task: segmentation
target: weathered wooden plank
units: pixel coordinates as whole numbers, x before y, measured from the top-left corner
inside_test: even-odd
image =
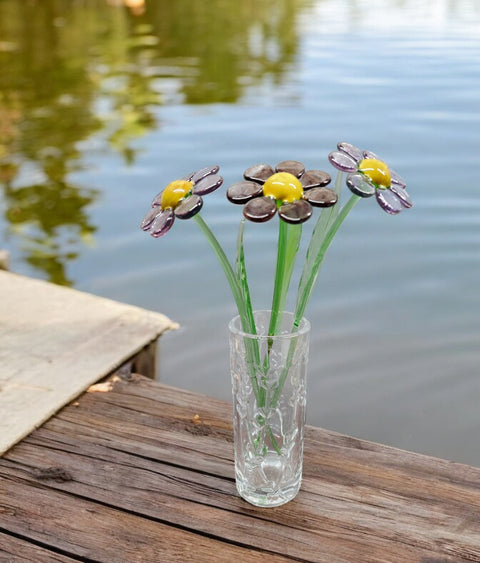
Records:
[[[3,478],[2,485],[7,497],[2,502],[4,510],[0,512],[0,527],[54,548],[75,557],[82,557],[90,561],[115,562],[119,561],[138,562],[173,562],[200,561],[211,562],[240,560],[255,563],[264,561],[265,555],[255,550],[234,545],[143,517],[137,513],[136,506],[131,513],[77,496],[37,486],[20,479]],[[272,555],[270,560],[274,562],[286,562],[284,557]],[[116,496],[110,499],[110,504],[117,500]],[[9,511],[9,517],[4,516]]]
[[[69,463],[65,465],[65,454],[59,450],[33,448],[24,442],[15,448],[22,460],[14,465],[3,466],[3,475],[46,482],[50,476],[51,487],[107,503],[118,496],[117,506],[129,511],[134,510],[146,516],[233,542],[251,546],[270,554],[275,553],[307,561],[336,561],[357,561],[360,554],[368,553],[368,561],[383,561],[387,551],[391,563],[409,561],[420,554],[429,555],[429,550],[377,534],[375,529],[382,514],[371,520],[372,531],[366,530],[362,533],[346,527],[349,523],[339,518],[328,518],[324,512],[324,497],[319,511],[315,509],[319,499],[309,495],[303,495],[302,503],[297,502],[265,516],[264,512],[249,506],[236,496],[233,480],[199,473],[196,469],[182,468],[124,454],[113,456],[102,448],[82,442],[75,455],[69,455]],[[38,472],[38,467],[62,467],[62,472],[48,471]],[[345,510],[351,510],[352,503],[346,504]],[[327,497],[327,510],[331,503]]]
[[[480,470],[347,437],[319,429],[307,428],[304,484],[297,498],[285,506],[267,510],[250,506],[236,495],[234,486],[231,423],[231,406],[227,403],[133,377],[130,383],[117,381],[108,392],[87,393],[10,451],[0,463],[0,475],[11,481],[114,507],[118,510],[172,527],[237,546],[249,546],[266,556],[285,556],[291,560],[341,562],[480,561]]]
[[[36,563],[73,563],[78,560],[54,552],[49,549],[33,544],[31,542],[5,534],[0,532],[0,563],[25,563],[29,562]]]
[[[163,315],[38,280],[0,271],[0,294],[2,298],[0,315],[0,455],[93,383],[111,372],[159,337],[163,332],[177,326]]]

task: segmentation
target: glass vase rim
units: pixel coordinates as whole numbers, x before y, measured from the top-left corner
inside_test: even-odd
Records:
[[[231,319],[228,325],[229,331],[230,333],[238,336],[261,340],[280,339],[288,340],[310,333],[311,325],[306,317],[302,318],[296,331],[282,332],[280,334],[272,335],[265,333],[254,334],[249,332],[244,331],[241,327],[241,319],[240,315],[237,315]],[[271,314],[271,310],[267,309],[261,309],[259,310],[254,310],[253,313],[254,317],[262,313],[267,313]],[[294,313],[289,311],[284,311],[283,316],[289,316],[293,325]]]

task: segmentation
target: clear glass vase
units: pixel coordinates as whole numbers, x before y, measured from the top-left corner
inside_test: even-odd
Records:
[[[230,355],[233,401],[235,464],[236,484],[240,496],[255,506],[270,507],[278,506],[292,500],[300,489],[302,474],[304,429],[306,412],[306,379],[310,323],[303,318],[297,331],[292,333],[293,313],[284,312],[281,334],[268,337],[270,311],[256,311],[254,315],[258,334],[243,333],[240,318],[236,317],[229,323],[230,343]]]

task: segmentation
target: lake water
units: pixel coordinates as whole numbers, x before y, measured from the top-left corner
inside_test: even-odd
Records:
[[[255,163],[297,159],[308,167],[333,171],[326,157],[340,140],[374,151],[405,178],[416,206],[394,217],[386,215],[373,200],[362,200],[348,217],[331,246],[307,313],[312,325],[308,391],[308,422],[343,433],[480,466],[480,89],[480,4],[474,0],[339,1],[335,0],[226,3],[218,0],[207,3],[157,1],[130,10],[118,0],[73,2],[0,0],[0,246],[10,250],[12,270],[165,313],[182,327],[162,337],[159,379],[167,383],[227,399],[230,395],[227,323],[236,312],[229,288],[211,250],[193,221],[178,222],[164,238],[155,240],[139,230],[139,223],[153,198],[167,183],[205,165],[219,164],[227,186],[241,178],[244,169]],[[246,227],[246,258],[256,308],[270,306],[278,221]],[[227,203],[222,189],[206,197],[202,214],[232,259],[241,208]],[[315,221],[308,221],[303,230],[306,239]]]

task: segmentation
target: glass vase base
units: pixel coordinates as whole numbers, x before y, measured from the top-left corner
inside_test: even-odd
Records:
[[[255,485],[255,479],[251,477],[247,479],[237,472],[236,475],[236,485],[239,495],[245,500],[253,505],[266,508],[280,506],[294,499],[299,491],[301,486],[301,473],[298,478],[285,483],[283,480],[280,485],[260,479],[258,488]]]

